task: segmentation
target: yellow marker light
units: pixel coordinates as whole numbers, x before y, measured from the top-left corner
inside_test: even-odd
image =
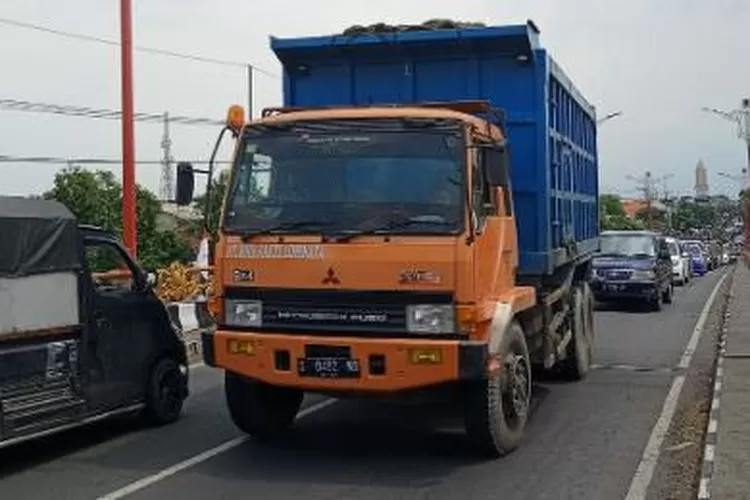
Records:
[[[442,349],[436,348],[422,349],[424,348],[414,348],[409,350],[409,359],[411,364],[420,365],[433,364],[442,364]]]
[[[245,112],[243,107],[238,105],[231,105],[228,110],[226,120],[226,125],[231,128],[235,130],[241,129],[245,122]]]
[[[255,346],[252,341],[235,339],[229,339],[227,342],[227,351],[231,354],[244,354],[250,356],[255,355]]]

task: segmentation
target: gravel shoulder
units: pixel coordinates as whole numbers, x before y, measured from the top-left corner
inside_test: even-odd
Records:
[[[690,365],[685,373],[685,381],[677,410],[664,443],[648,495],[648,500],[692,500],[696,497],[701,476],[704,445],[711,405],[713,381],[719,339],[729,298],[734,270],[728,270],[729,275],[721,287],[704,326],[704,330]]]

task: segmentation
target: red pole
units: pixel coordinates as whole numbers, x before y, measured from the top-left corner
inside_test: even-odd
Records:
[[[122,150],[123,186],[122,209],[123,233],[124,244],[130,251],[135,258],[137,254],[137,240],[135,174],[134,143],[133,79],[132,72],[132,15],[131,0],[120,0],[121,34],[121,88],[122,110]]]

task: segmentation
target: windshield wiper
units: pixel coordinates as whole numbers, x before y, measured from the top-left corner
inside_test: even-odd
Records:
[[[335,236],[334,239],[337,242],[344,242],[359,236],[376,234],[414,225],[421,224],[443,226],[453,226],[453,223],[448,221],[430,218],[423,216],[416,216],[406,219],[391,221],[385,224],[340,235]]]
[[[306,228],[317,228],[330,226],[332,222],[315,220],[304,220],[300,221],[287,221],[268,227],[261,229],[250,231],[248,235],[252,236],[277,233],[290,230]]]

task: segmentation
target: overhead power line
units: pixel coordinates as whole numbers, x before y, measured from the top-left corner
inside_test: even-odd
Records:
[[[182,53],[164,49],[134,45],[132,50],[142,52],[211,64],[242,68],[250,67],[259,73],[275,78],[281,78],[278,74],[265,69],[250,63],[213,58],[192,54]],[[95,36],[65,31],[51,28],[44,26],[6,18],[0,18],[0,24],[20,28],[32,30],[69,38],[115,46],[121,45],[118,41]]]
[[[68,116],[98,119],[104,119],[121,120],[121,111],[110,109],[100,109],[83,106],[63,105],[37,102],[8,98],[0,98],[0,108],[15,111],[45,113]],[[219,126],[223,125],[225,121],[207,118],[169,115],[168,122],[187,125],[204,125]],[[146,113],[138,112],[133,116],[136,121],[143,122],[164,123],[164,114]]]
[[[0,155],[0,163],[15,163],[38,164],[81,165],[118,165],[122,164],[122,160],[113,158],[73,158],[55,157],[33,156]],[[162,165],[164,160],[136,160],[135,164],[146,165]],[[192,160],[188,162],[194,165],[207,165],[209,162],[205,160]],[[215,161],[214,164],[229,164],[229,161]],[[181,162],[186,160],[179,160]]]

